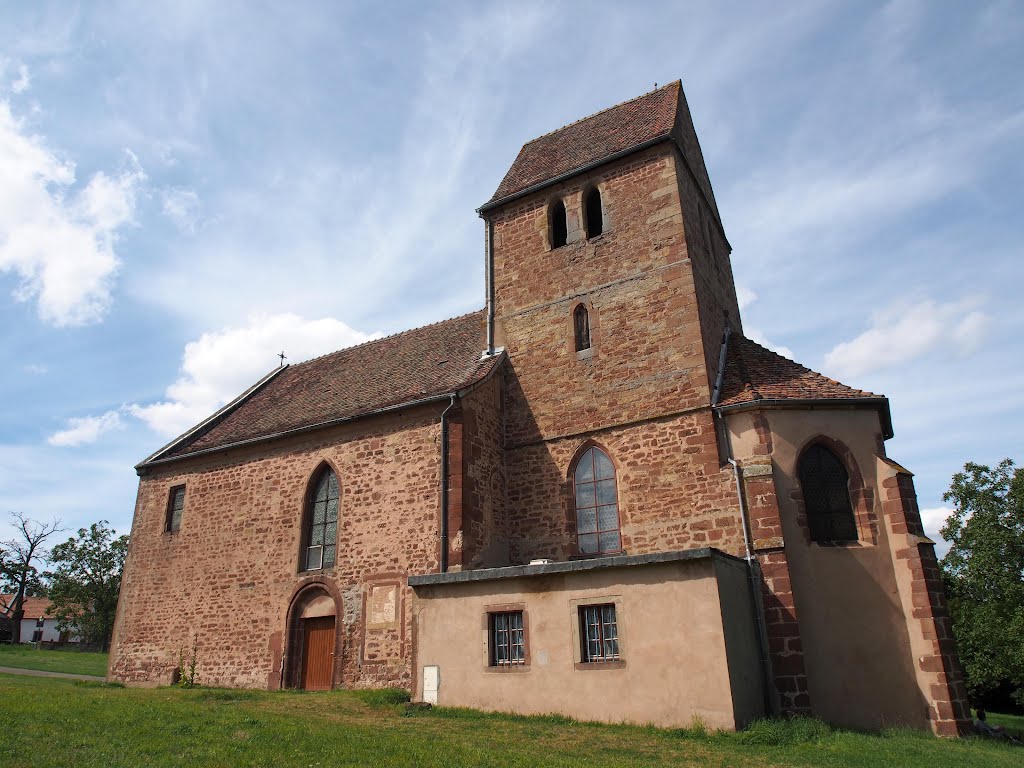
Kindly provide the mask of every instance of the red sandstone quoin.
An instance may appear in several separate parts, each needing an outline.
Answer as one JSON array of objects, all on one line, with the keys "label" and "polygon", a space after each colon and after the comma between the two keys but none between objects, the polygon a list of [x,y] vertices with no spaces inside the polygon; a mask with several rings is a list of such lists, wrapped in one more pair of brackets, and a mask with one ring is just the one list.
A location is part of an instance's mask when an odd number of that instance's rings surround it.
[{"label": "red sandstone quoin", "polygon": [[808,712],[840,725],[870,729],[900,723],[953,736],[970,718],[932,544],[923,534],[910,473],[884,455],[892,429],[888,400],[841,384],[768,351],[743,336],[727,240],[681,85],[679,81],[528,142],[480,214],[487,228],[487,280],[484,310],[274,371],[224,409],[139,464],[140,485],[110,664],[110,678],[133,684],[170,683],[181,649],[198,641],[200,679],[208,684],[257,688],[406,686],[416,700],[529,713],[557,710],[584,719],[736,728],[767,714]]}]

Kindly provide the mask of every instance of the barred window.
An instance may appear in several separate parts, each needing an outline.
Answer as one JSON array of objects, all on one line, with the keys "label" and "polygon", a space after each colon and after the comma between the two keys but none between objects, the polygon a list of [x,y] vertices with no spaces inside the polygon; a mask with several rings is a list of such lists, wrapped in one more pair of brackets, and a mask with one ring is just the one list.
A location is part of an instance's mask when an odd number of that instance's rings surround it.
[{"label": "barred window", "polygon": [[857,528],[849,493],[847,472],[840,459],[824,445],[814,444],[806,450],[800,462],[799,473],[804,499],[807,522],[812,541],[824,543],[858,540]]},{"label": "barred window", "polygon": [[309,508],[307,512],[307,526],[305,556],[305,570],[314,570],[335,565],[339,502],[339,489],[337,477],[330,468],[325,468],[314,485],[309,501]]},{"label": "barred window", "polygon": [[588,449],[578,461],[573,474],[578,550],[580,554],[602,554],[622,551],[614,465],[606,453],[596,446]]},{"label": "barred window", "polygon": [[620,660],[615,604],[605,604],[603,605],[580,606],[579,611],[581,650],[581,661],[585,663],[597,663]]},{"label": "barred window", "polygon": [[506,666],[525,665],[526,657],[523,614],[522,610],[489,614],[489,624],[490,666]]},{"label": "barred window", "polygon": [[183,512],[185,497],[185,485],[172,487],[169,494],[165,525],[165,531],[170,532],[175,532],[180,530]]}]

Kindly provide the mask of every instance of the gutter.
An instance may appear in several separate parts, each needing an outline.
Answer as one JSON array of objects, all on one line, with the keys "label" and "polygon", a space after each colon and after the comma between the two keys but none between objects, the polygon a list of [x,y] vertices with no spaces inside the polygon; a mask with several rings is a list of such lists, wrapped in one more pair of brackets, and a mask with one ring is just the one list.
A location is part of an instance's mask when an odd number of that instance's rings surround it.
[{"label": "gutter", "polygon": [[870,406],[876,408],[879,412],[884,439],[891,439],[894,435],[888,397],[853,397],[828,399],[820,398],[760,399],[723,406],[712,405],[718,413],[730,413],[767,408],[812,410],[817,409],[833,409],[845,407],[859,407]]},{"label": "gutter", "polygon": [[484,204],[475,211],[480,215],[520,198],[554,185],[600,166],[663,142],[673,140],[670,133],[646,141],[609,155],[553,177],[545,179],[521,190]]},{"label": "gutter", "polygon": [[726,460],[732,466],[735,479],[736,492],[741,518],[741,522],[748,575],[748,583],[754,621],[756,629],[760,664],[762,676],[763,704],[766,715],[775,714],[774,699],[771,692],[775,690],[770,668],[769,648],[766,633],[766,625],[761,598],[761,585],[762,581],[759,562],[754,554],[750,538],[748,511],[742,481],[742,470],[733,456],[732,446],[723,411],[717,404],[724,380],[726,359],[731,330],[727,325],[724,332],[719,358],[719,367],[712,395],[712,409],[719,424],[726,449]]},{"label": "gutter", "polygon": [[441,465],[441,478],[440,497],[441,505],[439,573],[446,573],[448,568],[448,549],[449,535],[448,520],[449,498],[449,479],[450,473],[448,467],[449,452],[448,447],[449,432],[448,425],[448,414],[455,406],[457,394],[451,392],[449,405],[442,412],[440,417],[441,437],[440,457]]},{"label": "gutter", "polygon": [[[451,397],[451,393],[445,393],[380,408],[350,416],[342,417],[312,424],[223,444],[177,456],[160,459],[146,459],[135,467],[138,475],[142,476],[148,468],[185,460],[288,437],[384,414],[391,413],[414,407],[443,401]],[[500,366],[499,362],[494,364],[486,376],[455,393],[461,398],[491,378]],[[198,426],[153,455],[156,456],[168,450],[196,431]],[[245,393],[235,405],[239,404],[242,398],[246,397],[251,393]],[[505,351],[498,351],[497,355],[503,355]],[[213,417],[202,423],[207,424]],[[225,410],[231,406],[225,406]]]},{"label": "gutter", "polygon": [[194,427],[160,448],[135,466],[137,473],[141,475],[140,469],[148,465],[158,463],[162,460],[157,458],[207,427],[211,427],[228,415],[290,366],[287,365],[274,369],[241,394]]},{"label": "gutter", "polygon": [[494,318],[495,314],[494,301],[494,245],[493,241],[494,231],[493,221],[485,218],[485,241],[486,245],[485,264],[486,316],[486,343],[485,356],[490,356],[494,354]]}]

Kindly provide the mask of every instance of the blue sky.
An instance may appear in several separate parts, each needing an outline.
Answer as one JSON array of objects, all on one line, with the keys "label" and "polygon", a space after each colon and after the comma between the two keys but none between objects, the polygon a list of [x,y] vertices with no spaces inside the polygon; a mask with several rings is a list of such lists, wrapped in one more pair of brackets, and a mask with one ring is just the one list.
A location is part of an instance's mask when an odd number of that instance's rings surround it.
[{"label": "blue sky", "polygon": [[299,4],[156,2],[0,3],[0,351],[5,359],[0,396],[0,510],[61,519],[70,530],[102,518],[128,532],[137,488],[134,464],[272,369],[282,348],[293,363],[369,338],[478,309],[483,301],[483,231],[474,209],[488,199],[524,141],[676,78],[683,80],[729,239],[747,334],[847,384],[890,395],[896,434],[888,453],[914,471],[927,526],[935,534],[946,511],[940,496],[962,463],[1022,457],[1024,369],[1021,184],[1024,158],[1024,8],[1018,2],[934,3],[517,3]]}]

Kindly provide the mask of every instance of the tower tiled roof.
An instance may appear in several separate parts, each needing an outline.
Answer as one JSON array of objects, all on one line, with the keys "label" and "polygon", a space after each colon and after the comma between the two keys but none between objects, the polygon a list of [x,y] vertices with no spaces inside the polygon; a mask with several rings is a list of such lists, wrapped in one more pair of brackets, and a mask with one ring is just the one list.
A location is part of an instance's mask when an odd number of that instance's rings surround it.
[{"label": "tower tiled roof", "polygon": [[733,333],[728,338],[725,370],[716,406],[724,408],[769,401],[834,401],[838,404],[871,401],[882,411],[883,426],[890,433],[888,401],[885,396],[851,387],[814,371],[774,352],[739,334]]},{"label": "tower tiled roof", "polygon": [[582,119],[531,141],[524,145],[488,204],[517,194],[545,181],[558,177],[660,138],[669,138],[676,124],[681,92],[681,82],[677,81]]},{"label": "tower tiled roof", "polygon": [[203,424],[189,432],[142,462],[141,466],[292,432],[365,416],[384,409],[444,396],[482,381],[500,361],[500,355],[480,359],[484,344],[482,325],[484,312],[480,311],[355,346],[305,362],[284,367]]}]

